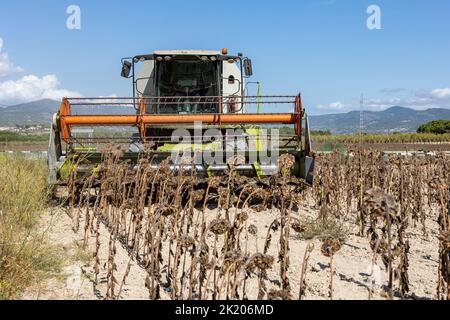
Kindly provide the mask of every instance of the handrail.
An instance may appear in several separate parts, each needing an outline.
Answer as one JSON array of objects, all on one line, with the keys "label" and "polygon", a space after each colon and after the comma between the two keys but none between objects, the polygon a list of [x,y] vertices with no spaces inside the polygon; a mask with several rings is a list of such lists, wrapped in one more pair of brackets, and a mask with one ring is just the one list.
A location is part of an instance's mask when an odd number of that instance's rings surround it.
[{"label": "handrail", "polygon": [[294,99],[298,96],[286,95],[275,95],[253,96],[239,96],[234,96],[171,96],[167,97],[155,96],[133,97],[66,97],[66,99],[71,100],[132,100],[151,99],[174,98],[220,98],[218,97],[225,98],[249,98],[253,99],[262,98],[289,98]]},{"label": "handrail", "polygon": [[[158,124],[190,124],[198,122],[216,125],[263,124],[295,124],[297,138],[301,137],[301,123],[303,115],[303,109],[300,95],[296,96],[254,96],[200,97],[144,97],[140,98],[139,109],[137,115],[72,115],[72,106],[86,106],[97,105],[101,106],[114,105],[134,105],[134,103],[118,102],[116,100],[130,100],[134,102],[135,98],[115,97],[89,98],[64,98],[61,104],[59,115],[59,119],[62,139],[67,142],[71,139],[71,126],[115,126],[119,125],[128,126],[138,126],[141,134],[141,138],[144,142],[146,138],[146,126]],[[182,104],[196,104],[209,103],[228,104],[232,103],[239,104],[291,104],[295,106],[294,112],[280,113],[202,113],[180,114],[155,114],[147,113],[146,106],[155,104],[159,105]],[[196,99],[201,100],[214,99],[214,101],[181,101],[181,99]],[[249,101],[250,98],[259,99],[256,101]],[[151,102],[154,98],[158,102]],[[272,99],[265,101],[262,99]]]}]

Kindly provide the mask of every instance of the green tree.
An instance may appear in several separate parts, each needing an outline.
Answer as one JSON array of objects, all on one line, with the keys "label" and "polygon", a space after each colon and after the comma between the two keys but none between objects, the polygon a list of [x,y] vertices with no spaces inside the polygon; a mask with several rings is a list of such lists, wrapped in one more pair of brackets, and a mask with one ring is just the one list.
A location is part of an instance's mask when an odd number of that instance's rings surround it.
[{"label": "green tree", "polygon": [[428,133],[441,134],[450,133],[450,120],[439,120],[435,121],[432,121],[423,125],[419,127],[418,132],[419,133]]}]

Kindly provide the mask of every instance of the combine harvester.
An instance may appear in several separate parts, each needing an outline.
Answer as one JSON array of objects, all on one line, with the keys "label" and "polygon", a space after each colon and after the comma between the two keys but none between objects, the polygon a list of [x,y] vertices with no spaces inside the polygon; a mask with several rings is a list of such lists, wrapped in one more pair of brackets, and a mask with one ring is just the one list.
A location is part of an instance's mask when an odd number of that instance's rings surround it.
[{"label": "combine harvester", "polygon": [[[259,96],[246,96],[247,86],[251,83],[246,81],[253,73],[251,60],[240,54],[232,56],[224,48],[221,52],[188,50],[157,51],[153,54],[122,59],[122,77],[132,79],[133,97],[95,98],[64,98],[59,111],[53,117],[48,156],[50,185],[65,185],[70,172],[75,169],[79,176],[90,175],[98,169],[104,155],[105,145],[122,145],[124,159],[135,165],[140,157],[145,156],[152,160],[150,166],[157,168],[161,161],[170,158],[170,169],[176,171],[193,172],[198,175],[212,176],[219,175],[233,167],[237,174],[261,178],[278,173],[278,155],[289,154],[296,159],[291,171],[293,175],[312,184],[314,164],[307,117],[302,105],[301,96]],[[286,135],[273,135],[274,129],[291,125],[294,129]],[[87,137],[80,137],[75,132],[80,127],[94,129]],[[100,135],[99,127],[120,127],[122,134],[112,134],[112,130],[100,129],[105,136]],[[125,138],[122,133],[135,129],[135,133]],[[89,108],[90,114],[78,114],[79,110]],[[111,109],[117,114],[110,114]]]}]

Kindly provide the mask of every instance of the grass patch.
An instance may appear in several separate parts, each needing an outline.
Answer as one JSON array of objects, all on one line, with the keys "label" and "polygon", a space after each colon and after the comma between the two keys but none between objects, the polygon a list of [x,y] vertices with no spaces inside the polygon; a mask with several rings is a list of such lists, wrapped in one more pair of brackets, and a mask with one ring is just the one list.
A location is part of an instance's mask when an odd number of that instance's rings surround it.
[{"label": "grass patch", "polygon": [[74,245],[74,252],[71,258],[72,262],[81,262],[84,264],[88,264],[93,258],[93,252],[89,252],[89,250],[84,248],[83,247],[80,243],[75,242]]},{"label": "grass patch", "polygon": [[333,240],[339,240],[342,244],[346,241],[349,235],[350,231],[343,223],[333,217],[329,215],[325,207],[323,207],[317,219],[308,218],[303,223],[303,231],[300,235],[301,239],[307,240],[314,239],[318,239],[322,241]]},{"label": "grass patch", "polygon": [[22,134],[13,132],[5,131],[0,131],[0,142],[46,142],[50,139],[48,134],[41,134],[37,135],[29,134]]},{"label": "grass patch", "polygon": [[346,150],[345,146],[342,144],[338,142],[325,141],[322,146],[321,145],[320,151],[333,152],[337,151],[342,152]]},{"label": "grass patch", "polygon": [[0,156],[0,284],[0,299],[15,299],[19,298],[24,289],[37,283],[56,273],[61,272],[62,259],[58,254],[57,248],[47,243],[45,235],[39,232],[38,227],[39,218],[48,206],[48,190],[46,178],[47,174],[46,167],[42,162],[10,156]]},{"label": "grass patch", "polygon": [[364,133],[361,135],[357,134],[329,135],[313,135],[312,139],[314,143],[324,143],[326,142],[348,144],[356,144],[360,142],[365,143],[396,143],[400,144],[409,143],[422,143],[445,142],[450,142],[450,133],[439,134],[429,133],[404,133],[382,134],[372,134]]}]

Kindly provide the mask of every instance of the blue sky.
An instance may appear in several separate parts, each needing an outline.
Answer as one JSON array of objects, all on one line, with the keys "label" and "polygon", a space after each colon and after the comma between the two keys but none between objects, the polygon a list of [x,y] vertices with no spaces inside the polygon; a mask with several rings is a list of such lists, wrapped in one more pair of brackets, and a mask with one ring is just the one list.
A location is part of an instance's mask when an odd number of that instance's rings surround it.
[{"label": "blue sky", "polygon": [[[290,94],[303,93],[305,103],[311,114],[342,112],[358,108],[361,92],[366,97],[366,109],[380,110],[393,105],[400,105],[417,108],[440,107],[450,108],[450,0],[366,0],[242,1],[238,2],[202,0],[194,1],[171,0],[165,1],[46,0],[40,1],[1,1],[0,10],[0,106],[44,98],[58,98],[64,94],[88,96],[131,95],[131,83],[119,77],[121,57],[153,52],[158,49],[219,49],[226,46],[233,53],[242,52],[252,58],[255,71],[253,80],[261,80],[264,94]],[[81,8],[81,30],[66,29],[67,7],[74,4]],[[381,10],[381,30],[369,30],[366,25],[368,5],[377,4]]]}]

